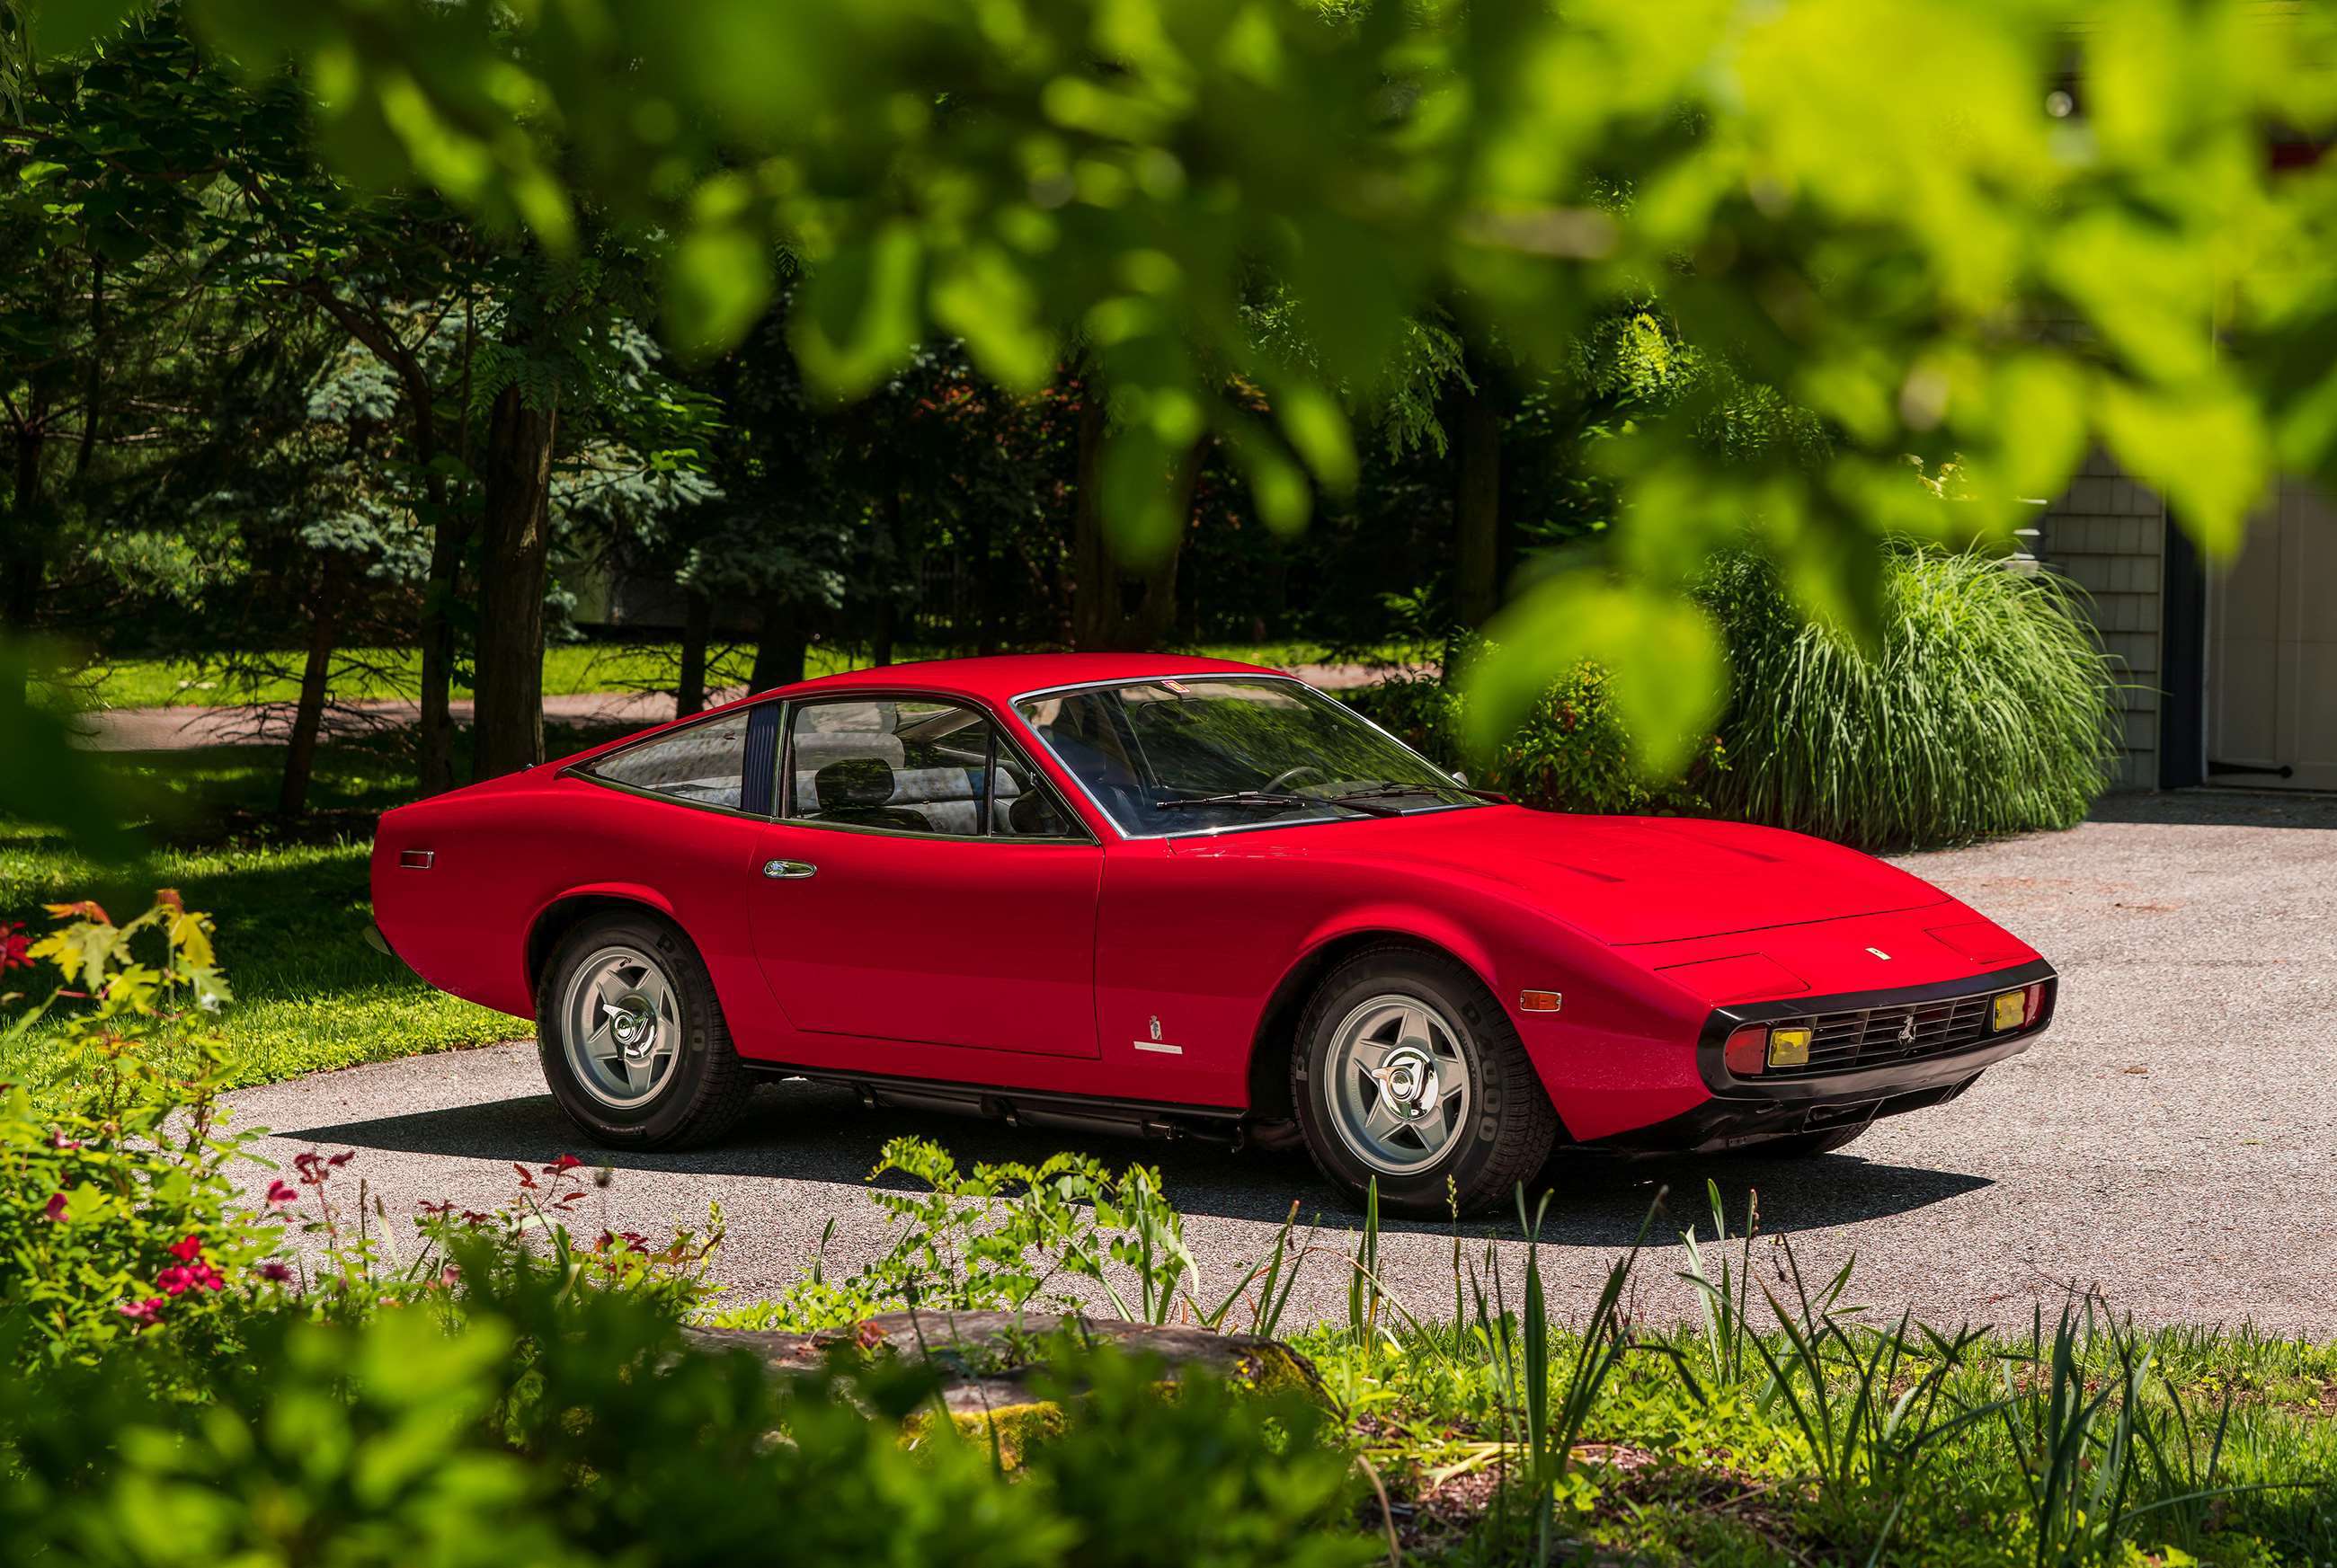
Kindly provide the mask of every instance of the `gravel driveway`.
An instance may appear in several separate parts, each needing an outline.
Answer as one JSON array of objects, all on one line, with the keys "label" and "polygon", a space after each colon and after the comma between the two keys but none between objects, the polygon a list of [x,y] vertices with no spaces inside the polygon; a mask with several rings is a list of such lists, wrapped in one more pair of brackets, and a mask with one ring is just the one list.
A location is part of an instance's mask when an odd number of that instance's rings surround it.
[{"label": "gravel driveway", "polygon": [[[1856,1253],[1852,1298],[1942,1322],[2027,1323],[2034,1300],[2055,1311],[2069,1282],[2094,1287],[2143,1320],[2222,1322],[2337,1338],[2337,1284],[2328,1271],[2337,1182],[2337,800],[2231,794],[2115,798],[2079,830],[1907,858],[1902,862],[2028,938],[2062,969],[2064,995],[2054,1030],[1951,1105],[1882,1123],[1847,1152],[1802,1163],[1688,1159],[1631,1163],[1561,1154],[1546,1174],[1557,1190],[1544,1237],[1558,1310],[1587,1312],[1602,1272],[1662,1188],[1680,1220],[1703,1214],[1706,1178],[1719,1181],[1734,1219],[1755,1188],[1765,1231],[1790,1233],[1807,1273],[1825,1273]],[[757,1115],[723,1148],[616,1157],[613,1183],[584,1205],[583,1223],[643,1230],[701,1221],[719,1201],[730,1229],[718,1272],[738,1300],[769,1295],[797,1278],[832,1216],[831,1271],[873,1253],[885,1234],[862,1183],[885,1138],[913,1132],[939,1139],[963,1160],[1043,1157],[1066,1139],[987,1123],[865,1110],[841,1091],[793,1082],[761,1088]],[[541,1165],[567,1150],[597,1161],[545,1096],[531,1045],[522,1043],[369,1066],[238,1093],[238,1120],[276,1130],[264,1151],[280,1161],[307,1147],[358,1151],[343,1174],[405,1214],[421,1199],[493,1208],[513,1190],[513,1162]],[[1354,1227],[1298,1156],[1099,1140],[1086,1146],[1107,1160],[1159,1162],[1208,1283],[1225,1290],[1266,1247],[1294,1199],[1320,1219],[1319,1245],[1345,1252]],[[1450,1310],[1452,1239],[1444,1226],[1393,1227],[1383,1240],[1384,1271],[1395,1292],[1424,1310]],[[1672,1218],[1640,1277],[1640,1311],[1655,1317],[1691,1312]],[[1323,1255],[1305,1272],[1294,1306],[1307,1316],[1345,1314],[1345,1266]]]}]

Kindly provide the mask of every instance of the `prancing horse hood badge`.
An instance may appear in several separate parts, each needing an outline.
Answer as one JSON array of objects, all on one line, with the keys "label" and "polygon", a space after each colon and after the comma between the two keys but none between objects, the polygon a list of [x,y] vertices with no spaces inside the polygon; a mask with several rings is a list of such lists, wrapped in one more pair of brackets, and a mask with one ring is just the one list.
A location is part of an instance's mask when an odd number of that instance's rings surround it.
[{"label": "prancing horse hood badge", "polygon": [[1162,1038],[1162,1028],[1159,1018],[1156,1014],[1149,1018],[1149,1023],[1150,1038],[1157,1043]]}]

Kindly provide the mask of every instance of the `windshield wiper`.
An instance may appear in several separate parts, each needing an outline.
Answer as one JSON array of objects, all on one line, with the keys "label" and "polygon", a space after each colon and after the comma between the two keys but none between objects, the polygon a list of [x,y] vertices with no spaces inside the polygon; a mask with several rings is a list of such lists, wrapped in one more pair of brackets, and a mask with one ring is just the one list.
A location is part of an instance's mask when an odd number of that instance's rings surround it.
[{"label": "windshield wiper", "polygon": [[1307,807],[1343,806],[1364,814],[1384,817],[1402,814],[1397,808],[1357,803],[1348,797],[1324,797],[1285,793],[1247,790],[1202,796],[1179,796],[1157,799],[1151,803],[1158,811],[1205,807]]},{"label": "windshield wiper", "polygon": [[1384,781],[1335,798],[1345,801],[1359,797],[1371,798],[1396,796],[1434,795],[1449,792],[1456,793],[1495,803],[1512,803],[1508,796],[1495,792],[1474,788],[1456,783],[1442,785]]}]

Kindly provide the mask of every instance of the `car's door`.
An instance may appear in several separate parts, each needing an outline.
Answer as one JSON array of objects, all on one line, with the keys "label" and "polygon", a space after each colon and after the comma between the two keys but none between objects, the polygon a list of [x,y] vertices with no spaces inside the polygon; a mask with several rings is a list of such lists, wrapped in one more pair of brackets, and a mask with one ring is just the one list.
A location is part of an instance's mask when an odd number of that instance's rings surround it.
[{"label": "car's door", "polygon": [[[759,863],[753,856],[770,823],[783,709],[776,700],[738,705],[600,755],[563,771],[559,787],[576,797],[558,809],[513,825],[493,847],[493,875],[499,888],[518,889],[532,905],[581,891],[657,901],[680,924],[707,966],[740,1047],[754,1055],[770,1029],[768,993],[738,912],[739,893]],[[456,923],[458,939],[482,940]]]},{"label": "car's door", "polygon": [[1104,851],[987,716],[968,705],[928,696],[853,695],[790,704],[779,818],[767,831],[751,894],[751,940],[785,1016],[799,1030],[874,1039],[1086,1057],[1098,1055],[1093,1008],[1094,930]]}]

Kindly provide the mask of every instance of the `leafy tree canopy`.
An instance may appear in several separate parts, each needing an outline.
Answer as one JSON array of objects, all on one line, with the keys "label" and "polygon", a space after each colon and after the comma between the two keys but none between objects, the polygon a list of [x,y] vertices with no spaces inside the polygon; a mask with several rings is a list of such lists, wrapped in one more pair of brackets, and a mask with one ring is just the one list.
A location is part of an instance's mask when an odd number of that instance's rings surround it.
[{"label": "leafy tree canopy", "polygon": [[[1153,538],[1173,457],[1212,431],[1243,467],[1261,517],[1289,529],[1354,476],[1354,410],[1440,309],[1530,363],[1554,365],[1618,302],[1658,294],[1686,336],[1824,424],[1824,442],[1700,441],[1697,398],[1724,395],[1719,376],[1683,392],[1684,413],[1603,443],[1624,523],[1511,605],[1473,711],[1499,726],[1551,674],[1589,655],[1618,667],[1617,704],[1643,737],[1688,734],[1719,698],[1718,644],[1684,585],[1714,547],[1752,534],[1804,610],[1871,630],[1884,536],[1999,537],[2102,442],[2210,547],[2229,548],[2275,470],[2337,474],[2337,185],[2325,171],[2277,172],[2270,141],[2322,135],[2337,119],[2337,16],[2238,0],[1679,1],[1405,0],[699,0],[681,12],[650,0],[189,0],[188,14],[217,49],[252,73],[296,72],[329,159],[362,181],[428,183],[458,207],[561,250],[589,208],[660,239],[666,329],[683,346],[709,351],[739,339],[767,307],[781,248],[805,267],[791,344],[815,392],[851,399],[880,387],[926,339],[958,337],[982,372],[1011,389],[1036,389],[1075,346],[1109,384],[1115,429],[1103,475],[1124,538]],[[43,0],[34,42],[69,51],[120,24],[126,0]],[[1251,328],[1263,278],[1288,302],[1304,354]],[[1954,503],[1909,479],[1908,456],[1959,470]],[[1266,409],[1213,394],[1229,372],[1264,391]]]}]

